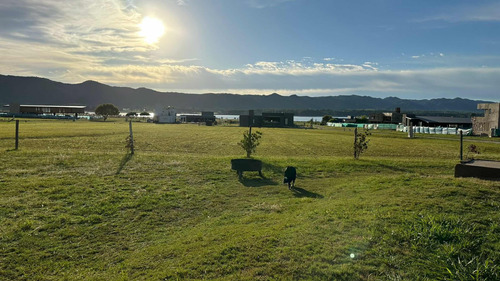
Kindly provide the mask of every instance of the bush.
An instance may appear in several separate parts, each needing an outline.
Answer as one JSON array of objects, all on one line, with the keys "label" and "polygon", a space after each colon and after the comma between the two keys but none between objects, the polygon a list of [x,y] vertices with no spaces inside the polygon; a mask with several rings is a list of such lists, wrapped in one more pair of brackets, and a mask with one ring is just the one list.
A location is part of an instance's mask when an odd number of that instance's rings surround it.
[{"label": "bush", "polygon": [[357,129],[355,131],[354,151],[354,157],[355,159],[359,159],[360,154],[367,150],[369,141],[368,136],[372,134],[367,130],[363,132],[359,133]]},{"label": "bush", "polygon": [[252,153],[255,153],[256,149],[256,148],[260,143],[260,139],[262,135],[262,133],[258,131],[255,132],[250,134],[250,130],[243,132],[243,138],[238,144],[246,151],[247,157],[248,158],[250,158]]}]

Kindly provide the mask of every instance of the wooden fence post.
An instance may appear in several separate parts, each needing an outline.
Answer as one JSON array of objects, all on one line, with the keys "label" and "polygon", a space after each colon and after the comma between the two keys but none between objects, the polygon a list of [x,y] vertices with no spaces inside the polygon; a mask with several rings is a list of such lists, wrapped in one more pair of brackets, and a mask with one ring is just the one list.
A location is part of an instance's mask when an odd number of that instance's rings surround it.
[{"label": "wooden fence post", "polygon": [[460,161],[463,161],[463,132],[464,131],[460,130]]},{"label": "wooden fence post", "polygon": [[19,142],[19,120],[16,120],[15,138],[15,150],[18,150]]},{"label": "wooden fence post", "polygon": [[357,137],[358,139],[357,132],[357,126],[354,130],[354,158],[357,159]]},{"label": "wooden fence post", "polygon": [[134,154],[134,146],[133,135],[132,126],[132,122],[130,119],[129,123],[129,127],[130,139],[130,148],[131,154]]}]

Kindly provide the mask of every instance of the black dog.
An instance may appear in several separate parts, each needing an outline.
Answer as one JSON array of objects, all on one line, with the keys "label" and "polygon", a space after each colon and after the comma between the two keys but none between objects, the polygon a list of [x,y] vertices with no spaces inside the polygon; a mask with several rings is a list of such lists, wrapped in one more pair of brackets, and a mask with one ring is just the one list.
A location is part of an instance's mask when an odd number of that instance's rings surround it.
[{"label": "black dog", "polygon": [[285,171],[284,176],[284,183],[288,183],[288,188],[291,189],[293,188],[295,183],[296,177],[296,168],[292,166],[288,166]]}]

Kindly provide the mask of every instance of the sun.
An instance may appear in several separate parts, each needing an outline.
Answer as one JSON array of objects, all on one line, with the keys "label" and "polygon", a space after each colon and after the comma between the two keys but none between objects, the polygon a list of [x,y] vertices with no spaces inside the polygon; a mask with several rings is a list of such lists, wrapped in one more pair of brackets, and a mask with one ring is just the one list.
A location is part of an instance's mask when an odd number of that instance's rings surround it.
[{"label": "sun", "polygon": [[157,43],[160,38],[161,37],[162,37],[165,31],[165,28],[161,20],[160,20],[156,18],[149,17],[145,17],[139,26],[141,30],[139,34],[143,37],[144,37],[145,42],[149,44]]}]

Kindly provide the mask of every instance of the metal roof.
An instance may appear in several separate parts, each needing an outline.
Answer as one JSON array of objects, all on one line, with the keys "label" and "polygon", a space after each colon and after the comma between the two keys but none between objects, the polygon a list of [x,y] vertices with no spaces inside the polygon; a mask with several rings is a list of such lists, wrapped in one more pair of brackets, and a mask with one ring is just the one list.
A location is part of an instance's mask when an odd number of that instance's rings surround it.
[{"label": "metal roof", "polygon": [[80,109],[82,108],[86,108],[86,106],[75,106],[57,105],[25,105],[23,104],[19,106],[22,107],[42,107],[49,108],[47,107],[56,108],[76,108]]},{"label": "metal roof", "polygon": [[416,117],[411,119],[419,119],[425,122],[430,123],[452,124],[472,124],[471,118],[457,118],[453,117],[433,116],[414,116]]}]

